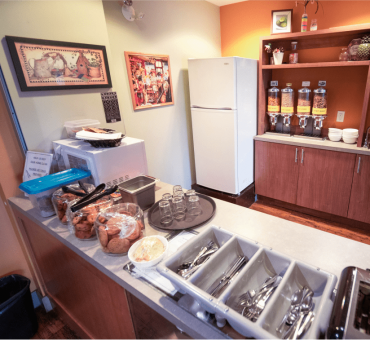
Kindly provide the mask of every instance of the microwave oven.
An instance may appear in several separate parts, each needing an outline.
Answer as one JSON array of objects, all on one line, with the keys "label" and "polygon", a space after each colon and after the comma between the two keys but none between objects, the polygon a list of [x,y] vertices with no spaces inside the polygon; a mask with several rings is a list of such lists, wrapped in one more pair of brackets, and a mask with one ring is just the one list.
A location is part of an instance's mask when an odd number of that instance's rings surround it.
[{"label": "microwave oven", "polygon": [[91,171],[91,177],[86,181],[96,186],[104,182],[107,187],[119,184],[127,180],[140,175],[148,175],[148,169],[144,141],[139,139],[125,137],[122,141],[120,146],[108,148],[95,148],[83,141],[74,139],[67,139],[54,141],[53,144],[55,155],[60,171],[71,168],[78,168]]}]

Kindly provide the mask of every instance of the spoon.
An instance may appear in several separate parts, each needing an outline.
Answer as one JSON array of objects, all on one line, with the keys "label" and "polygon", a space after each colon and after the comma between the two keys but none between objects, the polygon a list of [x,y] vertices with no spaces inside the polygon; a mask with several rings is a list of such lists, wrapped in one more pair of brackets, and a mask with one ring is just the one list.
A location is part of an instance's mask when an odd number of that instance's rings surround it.
[{"label": "spoon", "polygon": [[290,307],[284,316],[282,321],[280,325],[276,328],[276,330],[278,333],[282,333],[285,323],[286,323],[289,316],[296,306],[297,306],[301,303],[303,296],[303,290],[299,289],[296,291],[295,291],[291,298],[291,305]]},{"label": "spoon", "polygon": [[307,296],[303,301],[301,305],[300,312],[300,317],[298,321],[295,326],[295,329],[294,334],[292,339],[295,340],[297,339],[298,333],[302,322],[304,317],[312,310],[313,306],[313,301],[312,296]]}]

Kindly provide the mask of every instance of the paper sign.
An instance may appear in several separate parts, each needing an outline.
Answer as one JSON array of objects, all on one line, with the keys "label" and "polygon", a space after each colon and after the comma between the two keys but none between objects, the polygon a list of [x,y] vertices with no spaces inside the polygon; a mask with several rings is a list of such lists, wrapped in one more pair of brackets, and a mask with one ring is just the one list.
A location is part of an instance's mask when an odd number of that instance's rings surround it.
[{"label": "paper sign", "polygon": [[35,152],[27,151],[25,166],[24,168],[23,181],[29,181],[29,180],[49,175],[53,156],[52,154],[46,153]]}]

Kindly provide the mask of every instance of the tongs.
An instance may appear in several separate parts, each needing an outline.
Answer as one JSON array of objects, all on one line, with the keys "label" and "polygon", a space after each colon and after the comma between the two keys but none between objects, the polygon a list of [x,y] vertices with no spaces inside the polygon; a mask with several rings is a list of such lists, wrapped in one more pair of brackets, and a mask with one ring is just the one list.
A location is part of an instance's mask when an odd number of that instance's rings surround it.
[{"label": "tongs", "polygon": [[106,190],[105,189],[105,185],[104,183],[97,186],[94,191],[84,197],[73,205],[71,207],[71,211],[74,212],[83,208],[95,202],[101,198],[107,195],[109,195],[115,192],[118,188],[118,186],[116,185]]},{"label": "tongs", "polygon": [[89,193],[87,189],[81,181],[78,181],[78,183],[80,187],[84,192],[76,191],[76,190],[66,186],[62,186],[62,191],[65,193],[70,193],[77,196],[82,197],[84,197]]}]

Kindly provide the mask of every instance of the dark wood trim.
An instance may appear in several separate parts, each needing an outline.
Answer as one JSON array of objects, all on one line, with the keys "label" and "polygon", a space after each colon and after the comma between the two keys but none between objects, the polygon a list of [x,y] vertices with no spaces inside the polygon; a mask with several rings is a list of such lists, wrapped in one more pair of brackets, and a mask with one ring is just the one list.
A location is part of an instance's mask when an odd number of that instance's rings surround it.
[{"label": "dark wood trim", "polygon": [[195,191],[209,196],[218,199],[249,208],[255,201],[254,186],[254,182],[250,185],[239,194],[241,195],[234,195],[215,190],[201,186],[195,183],[191,186]]},{"label": "dark wood trim", "polygon": [[370,88],[370,68],[369,66],[365,91],[364,101],[362,111],[362,115],[359,130],[359,137],[357,142],[357,146],[360,147],[362,146],[364,135],[366,133],[365,129],[366,129],[365,123],[366,125],[367,114],[369,106]]}]

